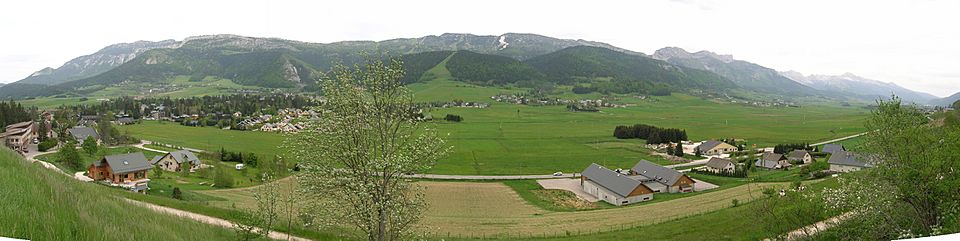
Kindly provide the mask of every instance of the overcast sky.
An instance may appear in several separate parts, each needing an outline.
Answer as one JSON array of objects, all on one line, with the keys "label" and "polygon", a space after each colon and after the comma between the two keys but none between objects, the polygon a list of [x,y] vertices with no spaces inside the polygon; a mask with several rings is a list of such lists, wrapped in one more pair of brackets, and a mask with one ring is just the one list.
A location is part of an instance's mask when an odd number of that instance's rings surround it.
[{"label": "overcast sky", "polygon": [[708,50],[780,70],[795,70],[807,74],[841,74],[848,72],[940,96],[951,95],[960,89],[960,1],[950,0],[876,1],[799,0],[795,1],[748,0],[713,1],[705,0],[591,1],[529,1],[509,0],[466,1],[463,5],[450,1],[367,1],[355,0],[298,2],[274,0],[248,1],[207,1],[187,0],[143,1],[60,1],[31,0],[0,2],[0,82],[7,83],[19,80],[44,67],[58,67],[74,57],[92,53],[110,44],[140,40],[182,39],[189,36],[224,33],[263,37],[275,37],[311,42],[332,42],[344,40],[374,40],[442,34],[446,32],[494,35],[510,32],[533,33],[555,37],[594,40],[649,54],[662,47],[675,46],[691,51]]}]

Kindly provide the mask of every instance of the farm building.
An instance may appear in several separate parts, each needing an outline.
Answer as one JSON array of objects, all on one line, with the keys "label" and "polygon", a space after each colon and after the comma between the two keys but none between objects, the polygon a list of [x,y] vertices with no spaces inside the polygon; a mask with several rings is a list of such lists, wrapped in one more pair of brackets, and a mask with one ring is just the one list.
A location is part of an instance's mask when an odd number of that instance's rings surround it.
[{"label": "farm building", "polygon": [[638,202],[652,200],[654,191],[636,179],[630,178],[625,174],[608,169],[595,163],[593,163],[581,173],[581,186],[585,192],[595,196],[600,199],[617,206],[625,205]]},{"label": "farm building", "polygon": [[709,140],[704,142],[694,149],[699,152],[703,155],[719,155],[734,152],[738,150],[735,146],[722,142],[713,140]]},{"label": "farm building", "polygon": [[190,171],[194,171],[200,167],[201,163],[197,156],[193,153],[187,150],[180,150],[176,151],[173,151],[161,156],[156,157],[152,160],[150,164],[158,166],[162,169],[168,171],[174,172],[178,172],[182,170],[181,167],[187,165]]},{"label": "farm building", "polygon": [[753,164],[757,167],[768,169],[780,169],[787,168],[792,166],[786,158],[781,154],[771,153],[763,153],[761,157]]},{"label": "farm building", "polygon": [[807,150],[795,150],[791,152],[790,153],[787,158],[789,162],[794,163],[800,163],[807,164],[812,162],[813,160],[812,156],[810,154]]},{"label": "farm building", "polygon": [[706,163],[705,168],[707,171],[716,172],[733,172],[736,170],[736,166],[730,159],[713,157]]},{"label": "farm building", "polygon": [[667,192],[671,193],[682,192],[693,192],[695,181],[679,171],[661,166],[645,160],[640,160],[631,170],[630,178],[640,181],[655,192]]},{"label": "farm building", "polygon": [[873,167],[874,166],[861,160],[861,156],[857,154],[845,151],[839,151],[832,154],[828,162],[830,165],[830,171],[837,172],[849,172],[858,171],[862,169],[867,168]]},{"label": "farm building", "polygon": [[844,147],[842,145],[836,144],[826,144],[821,147],[821,152],[826,153],[834,153],[842,151],[846,151]]},{"label": "farm building", "polygon": [[145,193],[148,188],[148,182],[150,181],[147,177],[147,172],[151,169],[151,165],[147,161],[143,153],[138,152],[133,153],[105,156],[100,160],[93,163],[88,167],[88,176],[95,181],[105,180],[113,185],[123,187],[135,192],[140,192]]}]

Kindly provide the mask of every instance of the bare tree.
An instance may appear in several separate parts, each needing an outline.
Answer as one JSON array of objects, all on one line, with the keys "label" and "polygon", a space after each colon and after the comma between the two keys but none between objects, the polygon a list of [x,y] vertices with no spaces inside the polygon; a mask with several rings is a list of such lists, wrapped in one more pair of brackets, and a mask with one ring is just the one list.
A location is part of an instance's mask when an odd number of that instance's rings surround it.
[{"label": "bare tree", "polygon": [[332,221],[360,229],[368,240],[397,240],[414,234],[412,226],[418,222],[425,206],[421,190],[409,181],[403,178],[404,174],[420,172],[428,168],[438,159],[449,151],[443,139],[439,138],[432,129],[426,128],[416,119],[417,113],[411,92],[402,85],[401,80],[404,75],[402,64],[398,59],[387,63],[379,60],[370,60],[363,66],[349,68],[342,66],[335,67],[331,78],[326,78],[321,81],[325,101],[320,118],[308,122],[304,130],[288,138],[285,143],[288,155],[303,166],[298,178],[303,193],[311,199],[313,215],[317,224],[333,225]]}]

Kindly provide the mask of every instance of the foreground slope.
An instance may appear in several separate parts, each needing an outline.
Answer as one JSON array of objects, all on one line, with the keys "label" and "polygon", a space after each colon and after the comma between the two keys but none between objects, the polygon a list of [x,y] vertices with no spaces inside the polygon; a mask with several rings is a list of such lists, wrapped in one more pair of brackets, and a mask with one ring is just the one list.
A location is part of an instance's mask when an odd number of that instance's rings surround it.
[{"label": "foreground slope", "polygon": [[29,163],[16,154],[5,148],[0,148],[0,236],[34,240],[221,240],[234,239],[234,234],[228,230],[176,217],[155,213],[145,208],[128,203],[117,197],[118,190],[112,190],[94,184],[77,182],[71,178]]}]

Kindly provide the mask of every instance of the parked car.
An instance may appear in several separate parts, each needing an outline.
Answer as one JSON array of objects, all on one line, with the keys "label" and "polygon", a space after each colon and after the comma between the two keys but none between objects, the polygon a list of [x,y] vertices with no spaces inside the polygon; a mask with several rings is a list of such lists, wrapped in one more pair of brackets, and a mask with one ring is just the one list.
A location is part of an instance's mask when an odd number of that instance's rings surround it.
[{"label": "parked car", "polygon": [[245,168],[245,165],[243,164],[236,164],[235,167],[236,170],[240,170]]}]

